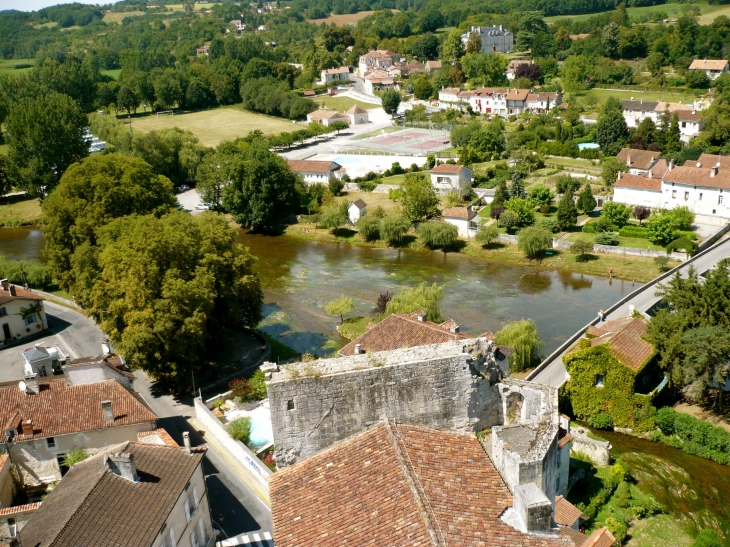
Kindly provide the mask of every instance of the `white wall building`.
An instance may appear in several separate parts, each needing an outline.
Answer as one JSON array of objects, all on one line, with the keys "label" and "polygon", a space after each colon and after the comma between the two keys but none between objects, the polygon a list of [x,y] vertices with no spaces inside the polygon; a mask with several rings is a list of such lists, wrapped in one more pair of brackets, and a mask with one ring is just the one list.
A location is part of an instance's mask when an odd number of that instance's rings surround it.
[{"label": "white wall building", "polygon": [[367,204],[361,198],[355,201],[350,203],[348,207],[348,216],[350,223],[355,224],[362,216],[366,215],[367,209]]},{"label": "white wall building", "polygon": [[466,46],[469,38],[472,33],[477,33],[481,40],[482,45],[481,50],[482,53],[510,53],[513,49],[514,35],[509,30],[504,29],[502,25],[497,26],[485,27],[472,27],[470,31],[462,35],[462,43]]},{"label": "white wall building", "polygon": [[369,71],[377,69],[386,69],[392,66],[396,60],[399,60],[401,56],[399,54],[385,50],[373,50],[359,57],[358,68],[359,73],[362,77]]},{"label": "white wall building", "polygon": [[350,119],[350,125],[366,124],[369,123],[369,116],[368,111],[364,109],[358,105],[354,105],[353,107],[346,112],[346,114]]},{"label": "white wall building", "polygon": [[288,160],[287,162],[291,170],[302,177],[303,181],[308,185],[319,184],[328,184],[330,180],[337,178],[341,179],[345,172],[344,168],[335,162],[331,161],[297,160]]},{"label": "white wall building", "polygon": [[453,207],[444,210],[442,214],[444,222],[448,223],[457,227],[459,237],[470,238],[475,236],[479,228],[477,213],[470,207]]},{"label": "white wall building", "polygon": [[716,80],[720,75],[728,73],[729,69],[729,64],[727,60],[700,60],[698,59],[693,61],[689,67],[689,70],[704,70],[709,80]]},{"label": "white wall building", "polygon": [[11,283],[6,279],[0,279],[0,325],[2,325],[2,338],[3,344],[8,344],[43,332],[48,326],[43,302],[43,298],[30,291],[21,288]]},{"label": "white wall building", "polygon": [[58,347],[51,347],[40,345],[36,345],[23,351],[23,356],[25,360],[24,369],[24,374],[29,375],[36,374],[40,377],[44,377],[55,374],[60,374],[63,372],[61,367],[66,364],[67,358]]},{"label": "white wall building", "polygon": [[444,194],[454,191],[463,193],[471,186],[472,174],[472,170],[462,165],[445,164],[441,164],[434,167],[430,172],[431,182],[433,187],[437,193]]},{"label": "white wall building", "polygon": [[336,80],[348,80],[349,78],[350,71],[349,67],[345,67],[326,69],[321,71],[321,81],[326,84]]},{"label": "white wall building", "polygon": [[644,119],[649,118],[658,127],[662,122],[663,117],[666,111],[671,116],[677,115],[680,129],[680,138],[683,142],[687,143],[704,129],[704,122],[698,112],[706,106],[707,102],[703,100],[697,100],[694,105],[685,105],[681,103],[668,103],[660,101],[624,100],[622,104],[623,115],[628,127],[633,128],[638,127]]}]

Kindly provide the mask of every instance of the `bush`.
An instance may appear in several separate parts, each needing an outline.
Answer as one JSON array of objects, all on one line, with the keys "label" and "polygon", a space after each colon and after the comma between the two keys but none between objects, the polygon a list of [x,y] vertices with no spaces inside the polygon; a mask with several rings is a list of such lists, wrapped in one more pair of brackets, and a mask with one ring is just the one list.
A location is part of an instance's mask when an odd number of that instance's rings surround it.
[{"label": "bush", "polygon": [[241,402],[256,400],[264,400],[267,396],[267,392],[264,373],[257,369],[250,379],[242,378],[233,379],[229,382],[228,387],[234,397],[238,398]]},{"label": "bush", "polygon": [[604,217],[600,217],[594,222],[589,222],[583,226],[582,231],[585,233],[594,233],[613,232],[613,225],[610,220]]},{"label": "bush", "polygon": [[686,238],[682,237],[677,239],[672,242],[666,247],[667,251],[671,253],[680,249],[686,251],[689,256],[692,256],[697,250],[697,245],[693,242]]},{"label": "bush", "polygon": [[628,483],[625,480],[620,482],[613,496],[613,500],[616,506],[620,508],[627,508],[631,499],[631,495]]},{"label": "bush", "polygon": [[626,523],[614,517],[606,518],[605,524],[608,529],[614,537],[618,545],[622,544],[627,534],[628,530]]},{"label": "bush", "polygon": [[614,202],[606,202],[601,212],[601,216],[609,220],[613,226],[619,229],[627,224],[632,211],[630,207],[622,203]]},{"label": "bush", "polygon": [[542,184],[538,184],[528,189],[528,195],[530,199],[536,206],[540,205],[544,206],[547,205],[549,212],[549,207],[552,202],[554,197],[553,193],[548,186]]},{"label": "bush", "polygon": [[595,239],[596,244],[604,245],[617,246],[619,243],[619,238],[615,233],[611,232],[604,232],[596,234]]},{"label": "bush", "polygon": [[458,230],[456,226],[445,222],[424,222],[419,225],[417,229],[417,235],[429,248],[442,248],[451,246],[455,242],[458,237]]},{"label": "bush", "polygon": [[699,236],[696,232],[690,231],[676,230],[674,235],[678,238],[685,238],[692,241],[696,240],[700,237]]},{"label": "bush", "polygon": [[541,205],[539,208],[539,212],[544,215],[549,214],[551,209],[550,205],[548,205],[544,204],[546,205]]},{"label": "bush", "polygon": [[677,413],[672,407],[662,407],[657,413],[655,420],[656,425],[664,435],[670,436],[674,434],[674,423]]},{"label": "bush", "polygon": [[649,232],[647,228],[638,226],[626,225],[619,230],[619,236],[624,237],[629,237],[645,239],[649,239]]},{"label": "bush", "polygon": [[560,228],[559,228],[557,220],[553,218],[548,218],[544,217],[539,219],[535,222],[535,226],[543,228],[553,233],[557,233]]},{"label": "bush", "polygon": [[598,232],[596,228],[596,222],[589,222],[585,224],[582,227],[581,231],[584,233],[594,234]]},{"label": "bush", "polygon": [[241,417],[229,423],[228,428],[229,435],[233,438],[247,445],[249,444],[252,426],[250,417]]},{"label": "bush", "polygon": [[680,413],[669,407],[664,407],[658,411],[655,417],[655,422],[663,435],[660,439],[664,443],[694,455],[725,465],[730,465],[730,432],[720,427],[713,426],[708,422]]},{"label": "bush", "polygon": [[671,219],[665,214],[654,215],[648,220],[646,225],[648,230],[649,237],[648,238],[651,242],[657,245],[667,245],[671,242],[676,239],[675,232]]},{"label": "bush", "polygon": [[362,180],[357,183],[360,190],[364,192],[371,192],[377,187],[380,182],[377,178],[376,180]]},{"label": "bush", "polygon": [[488,226],[482,226],[477,233],[475,238],[477,242],[483,245],[488,245],[497,240],[499,233],[498,228],[496,224],[492,224]]},{"label": "bush", "polygon": [[519,217],[517,213],[511,210],[505,210],[499,217],[499,223],[509,231],[512,228],[519,225]]},{"label": "bush", "polygon": [[601,429],[606,430],[612,429],[614,425],[613,419],[608,413],[604,412],[600,412],[595,414],[588,419],[589,425],[597,429]]},{"label": "bush", "polygon": [[533,226],[521,230],[518,236],[518,248],[525,253],[525,256],[531,259],[535,258],[543,251],[552,248],[552,234],[544,228]]},{"label": "bush", "polygon": [[575,242],[570,248],[570,252],[577,255],[576,261],[586,261],[586,255],[592,252],[593,248],[593,244],[587,241],[580,240]]},{"label": "bush", "polygon": [[344,188],[345,183],[341,180],[336,177],[335,178],[331,178],[328,184],[328,188],[334,196],[339,196]]},{"label": "bush", "polygon": [[381,220],[374,216],[366,216],[368,215],[362,217],[357,221],[356,226],[361,236],[367,241],[373,241],[379,238]]},{"label": "bush", "polygon": [[505,203],[505,210],[516,213],[519,221],[519,225],[524,226],[532,224],[535,219],[535,211],[534,206],[530,200],[519,198],[513,198]]},{"label": "bush", "polygon": [[409,221],[403,217],[397,216],[399,217],[385,217],[381,220],[380,229],[380,237],[391,245],[397,244],[401,243],[405,235],[409,230],[411,225]]}]

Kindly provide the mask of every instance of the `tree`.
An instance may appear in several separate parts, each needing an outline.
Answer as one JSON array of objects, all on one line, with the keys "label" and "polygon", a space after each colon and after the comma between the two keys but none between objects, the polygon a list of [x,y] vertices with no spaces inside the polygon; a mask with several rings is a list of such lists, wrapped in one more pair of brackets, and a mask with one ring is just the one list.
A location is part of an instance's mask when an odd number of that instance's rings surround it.
[{"label": "tree", "polygon": [[497,240],[499,236],[499,232],[498,228],[496,224],[482,226],[475,236],[477,242],[484,246],[489,246],[493,242]]},{"label": "tree", "polygon": [[552,248],[552,234],[547,229],[533,226],[521,229],[518,235],[518,248],[524,253],[527,258],[532,259],[536,258],[545,250]]},{"label": "tree", "polygon": [[575,225],[577,221],[578,211],[575,204],[573,195],[568,193],[564,193],[558,205],[557,218],[558,224],[561,230],[565,231],[569,228]]},{"label": "tree", "polygon": [[594,210],[597,204],[592,192],[591,188],[590,183],[586,183],[580,193],[578,197],[577,206],[578,209],[583,211],[585,215]]},{"label": "tree", "polygon": [[669,262],[669,258],[666,256],[658,256],[654,258],[655,265],[656,264],[660,271],[666,271]]},{"label": "tree", "polygon": [[671,116],[668,129],[664,133],[662,140],[662,145],[661,149],[664,154],[672,154],[681,151],[682,147],[682,143],[680,139],[681,135],[680,134],[678,114],[675,112],[673,116]]},{"label": "tree", "polygon": [[505,203],[505,208],[507,211],[511,211],[517,214],[519,225],[525,226],[533,223],[535,218],[535,211],[534,206],[530,200],[519,198],[514,198]]},{"label": "tree", "polygon": [[330,229],[336,232],[338,228],[348,223],[348,204],[345,200],[338,204],[334,204],[322,211],[320,219],[318,223],[318,227],[323,228]]},{"label": "tree", "polygon": [[382,106],[386,114],[393,116],[397,113],[401,100],[400,95],[398,91],[392,89],[388,89],[382,94],[381,98]]},{"label": "tree", "polygon": [[509,233],[510,229],[520,224],[520,220],[519,216],[515,211],[511,210],[505,210],[499,217],[499,222],[502,226],[506,228]]},{"label": "tree", "polygon": [[620,29],[618,25],[613,21],[603,28],[602,37],[602,44],[605,56],[611,58],[616,58],[618,54],[619,45]]},{"label": "tree", "polygon": [[418,286],[410,289],[406,289],[395,295],[388,303],[386,307],[386,311],[383,318],[395,313],[402,313],[409,314],[421,310],[425,312],[429,321],[439,322],[443,320],[440,313],[439,305],[444,293],[444,287],[436,284],[428,285],[425,281]]},{"label": "tree", "polygon": [[175,186],[196,178],[196,170],[204,155],[205,150],[199,143],[197,138],[192,132],[174,128],[152,131],[144,134],[136,133],[132,142],[132,149],[135,155],[141,158],[151,165],[154,171],[169,178]]},{"label": "tree", "polygon": [[433,87],[428,77],[424,74],[416,79],[414,86],[414,96],[418,99],[423,100],[427,100],[431,98],[433,94]]},{"label": "tree", "polygon": [[387,290],[385,293],[381,293],[378,297],[375,307],[371,313],[371,316],[375,316],[385,314],[387,307],[387,305],[393,297],[395,295]]},{"label": "tree", "polygon": [[161,217],[133,215],[115,219],[99,231],[99,250],[96,262],[79,269],[81,274],[95,277],[86,309],[133,368],[141,368],[164,384],[173,384],[181,390],[191,385],[194,370],[208,363],[213,350],[221,344],[224,329],[253,328],[260,322],[263,296],[257,276],[253,272],[254,257],[235,241],[237,236],[225,217],[212,213],[193,216],[183,212],[175,211]]},{"label": "tree", "polygon": [[582,55],[571,55],[566,58],[563,65],[560,70],[561,76],[565,91],[572,93],[580,93],[586,89],[586,81],[592,68],[586,56]]},{"label": "tree", "polygon": [[516,170],[511,175],[511,181],[509,190],[510,198],[517,198],[524,199],[527,195],[526,191],[525,193],[524,181],[525,174],[521,172]]},{"label": "tree", "polygon": [[482,43],[481,36],[476,32],[471,31],[469,34],[466,44],[465,50],[466,54],[476,54],[481,52],[482,47]]},{"label": "tree", "polygon": [[33,196],[42,198],[53,190],[68,167],[88,155],[88,144],[84,138],[85,129],[88,124],[87,116],[82,112],[76,102],[66,95],[51,92],[41,97],[20,99],[11,105],[6,122],[6,132],[9,143],[8,156],[9,161],[8,172],[9,179],[15,186],[28,192]]},{"label": "tree", "polygon": [[417,234],[424,244],[431,248],[439,248],[451,247],[458,237],[458,230],[456,226],[445,222],[424,222],[419,225],[417,229]]},{"label": "tree", "polygon": [[619,229],[627,224],[631,213],[631,207],[622,203],[612,201],[610,202],[605,202],[601,214],[604,218],[608,219],[615,228]]},{"label": "tree", "polygon": [[156,99],[156,106],[163,110],[171,108],[176,104],[181,104],[183,97],[183,91],[178,76],[172,68],[167,68],[154,82],[154,91]]},{"label": "tree", "polygon": [[439,56],[439,43],[438,38],[431,32],[420,35],[411,45],[411,53],[416,58],[425,60],[434,59]]},{"label": "tree", "polygon": [[505,79],[505,71],[509,62],[505,56],[497,53],[467,53],[461,60],[464,73],[468,79],[474,83],[486,86],[491,86],[500,85]]},{"label": "tree", "polygon": [[349,124],[347,122],[339,120],[337,120],[329,123],[328,128],[335,131],[339,137],[340,131],[345,130],[349,128]]},{"label": "tree", "polygon": [[651,210],[649,207],[641,206],[636,206],[632,212],[632,216],[642,224],[642,221],[650,217],[651,215]]},{"label": "tree", "polygon": [[297,197],[295,189],[297,178],[290,170],[284,159],[266,149],[264,144],[255,142],[237,158],[231,171],[232,176],[230,184],[223,188],[223,204],[237,222],[245,228],[264,231],[270,231],[280,224],[284,218],[295,212]]},{"label": "tree", "polygon": [[681,339],[683,357],[682,368],[684,379],[683,393],[690,401],[702,403],[705,394],[712,386],[716,389],[724,384],[730,372],[730,333],[722,326],[703,326],[686,331]]},{"label": "tree", "polygon": [[571,253],[576,254],[576,260],[580,262],[585,261],[588,255],[593,249],[593,244],[588,241],[583,240],[579,240],[574,242],[570,248]]},{"label": "tree", "polygon": [[706,75],[705,70],[689,70],[685,78],[688,87],[694,89],[706,89],[710,87],[710,81]]},{"label": "tree", "polygon": [[606,156],[612,156],[618,153],[626,138],[628,133],[628,129],[622,111],[621,102],[611,96],[606,102],[596,124],[595,129],[596,141]]},{"label": "tree", "polygon": [[380,226],[380,236],[390,245],[396,245],[401,243],[405,235],[411,227],[411,224],[407,218],[400,216],[387,216],[382,218]]},{"label": "tree", "polygon": [[461,32],[457,29],[453,29],[447,35],[442,46],[444,59],[453,62],[458,61],[465,53],[464,46],[461,40]]},{"label": "tree", "polygon": [[522,319],[522,320],[511,322],[507,324],[495,334],[495,343],[514,349],[514,352],[510,359],[510,372],[519,372],[528,368],[539,362],[539,355],[544,345],[539,335],[535,322],[530,319]]},{"label": "tree", "polygon": [[648,237],[651,242],[657,245],[665,246],[672,242],[676,237],[675,229],[674,229],[672,221],[668,215],[653,215],[647,222]]},{"label": "tree", "polygon": [[686,206],[679,206],[662,213],[671,219],[672,225],[675,229],[686,231],[691,230],[695,219],[695,214]]},{"label": "tree", "polygon": [[140,101],[134,89],[126,85],[121,85],[117,94],[116,103],[119,108],[126,110],[128,115],[131,115],[132,111],[136,112],[137,107]]},{"label": "tree", "polygon": [[543,184],[538,184],[531,187],[528,191],[529,199],[533,202],[535,206],[546,205],[550,206],[555,196],[549,187]]},{"label": "tree", "polygon": [[356,224],[356,226],[361,237],[366,241],[373,241],[378,239],[380,234],[380,227],[381,221],[378,217],[367,215],[359,218]]},{"label": "tree", "polygon": [[339,315],[342,323],[344,322],[344,314],[349,313],[353,310],[355,306],[353,298],[342,295],[341,297],[331,301],[326,304],[326,312],[330,315]]},{"label": "tree", "polygon": [[558,194],[563,194],[567,193],[574,194],[580,187],[580,180],[577,179],[568,175],[559,175],[556,180],[556,190]]},{"label": "tree", "polygon": [[491,204],[491,208],[494,210],[496,208],[503,208],[505,204],[509,199],[510,197],[504,181],[500,181],[495,188],[494,198]]},{"label": "tree", "polygon": [[141,159],[117,154],[92,156],[70,167],[63,176],[57,188],[43,203],[45,246],[44,254],[53,277],[83,305],[87,305],[89,285],[93,280],[81,275],[84,270],[89,274],[86,264],[95,260],[100,229],[114,219],[133,214],[143,215],[148,214],[161,215],[173,210],[175,203],[171,182],[165,177],[154,173],[150,166]]},{"label": "tree", "polygon": [[434,190],[429,179],[423,174],[408,173],[405,178],[402,188],[401,204],[404,216],[412,223],[424,221],[439,214],[437,207],[439,203],[439,199]]},{"label": "tree", "polygon": [[608,157],[603,160],[601,175],[604,182],[607,186],[613,186],[617,179],[619,173],[623,172],[627,172],[628,168],[625,164],[612,157]]},{"label": "tree", "polygon": [[11,191],[11,186],[10,181],[7,174],[8,163],[6,155],[0,154],[0,195],[4,195]]}]

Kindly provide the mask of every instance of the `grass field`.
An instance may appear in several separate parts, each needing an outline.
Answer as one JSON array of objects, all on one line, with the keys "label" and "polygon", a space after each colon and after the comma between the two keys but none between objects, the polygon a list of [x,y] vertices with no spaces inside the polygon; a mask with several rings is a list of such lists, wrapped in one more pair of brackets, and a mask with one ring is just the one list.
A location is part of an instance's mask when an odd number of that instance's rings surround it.
[{"label": "grass field", "polygon": [[110,22],[120,23],[126,17],[135,17],[144,15],[146,13],[144,11],[134,10],[136,11],[122,12],[108,12],[104,14],[103,21],[106,23],[112,23]]},{"label": "grass field", "polygon": [[333,97],[326,95],[314,98],[313,100],[319,105],[324,104],[327,109],[334,109],[341,112],[345,112],[355,105],[357,105],[366,110],[380,108],[378,104],[367,103],[343,96],[335,96]]},{"label": "grass field", "polygon": [[[627,8],[627,12],[630,17],[638,17],[648,12],[656,12],[660,11],[667,14],[668,18],[676,18],[683,13],[683,9],[689,4],[677,3],[669,3],[654,6],[634,7]],[[718,15],[730,15],[730,7],[721,5],[711,5],[706,2],[700,2],[698,3],[692,3],[690,7],[696,7],[700,9],[700,14],[699,23],[705,25],[711,23]],[[562,19],[568,19],[576,21],[583,21],[599,14],[595,13],[589,14],[569,15],[545,17],[545,22],[550,23]]]},{"label": "grass field", "polygon": [[39,201],[34,198],[30,198],[23,196],[14,196],[6,199],[0,200],[0,226],[27,224],[36,223],[40,218],[42,213]]},{"label": "grass field", "polygon": [[[649,240],[640,238],[626,237],[619,237],[619,246],[633,248],[655,250],[664,250],[663,247],[652,244]],[[573,242],[581,240],[582,241],[587,241],[591,243],[595,243],[595,234],[584,233],[582,232],[578,232],[570,235],[566,238],[566,241]]]},{"label": "grass field", "polygon": [[632,90],[596,89],[592,89],[587,91],[585,95],[578,100],[585,106],[585,98],[590,95],[594,96],[599,100],[596,106],[593,110],[598,112],[609,97],[615,97],[621,100],[628,100],[633,97],[636,100],[675,102],[681,102],[685,104],[692,104],[697,96],[691,92],[683,93],[671,93],[659,90],[655,91],[643,91],[639,89]]},{"label": "grass field", "polygon": [[109,76],[113,78],[114,79],[118,79],[121,73],[121,69],[111,69],[109,70],[100,70],[101,74]]},{"label": "grass field", "polygon": [[133,120],[133,129],[145,132],[175,127],[190,131],[197,136],[201,144],[208,146],[214,146],[225,140],[231,140],[245,136],[252,131],[257,129],[266,134],[277,134],[284,131],[293,131],[299,127],[290,121],[244,111],[233,108],[221,108],[212,110],[176,115],[153,115]]},{"label": "grass field", "polygon": [[36,65],[36,59],[10,59],[6,60],[0,59],[0,74],[20,74],[31,69],[27,68],[16,69],[15,66],[19,64],[27,64]]},{"label": "grass field", "polygon": [[367,204],[367,210],[369,214],[372,214],[376,207],[381,206],[385,211],[389,215],[395,214],[398,206],[394,201],[390,200],[387,193],[350,192],[346,192],[345,200],[349,202],[361,199]]},{"label": "grass field", "polygon": [[[338,26],[355,23],[375,12],[373,11],[363,11],[353,14],[329,15],[329,17],[322,19],[311,19],[307,21],[319,25],[325,22],[328,26],[333,23]],[[390,10],[396,12],[399,10]]]},{"label": "grass field", "polygon": [[[199,4],[196,3],[194,6],[194,11],[200,11],[210,9],[217,4],[213,3]],[[183,4],[167,4],[165,7],[174,11],[183,11],[184,9]]]}]

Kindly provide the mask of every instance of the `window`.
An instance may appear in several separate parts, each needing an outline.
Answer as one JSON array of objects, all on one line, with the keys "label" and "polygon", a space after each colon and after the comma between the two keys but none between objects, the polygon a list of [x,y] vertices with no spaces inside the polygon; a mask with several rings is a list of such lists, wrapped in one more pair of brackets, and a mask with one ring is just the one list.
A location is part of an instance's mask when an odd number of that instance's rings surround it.
[{"label": "window", "polygon": [[690,195],[690,193],[689,191],[685,191],[684,194],[684,199],[685,201],[689,199]]},{"label": "window", "polygon": [[596,374],[595,385],[597,387],[603,387],[604,385],[604,376],[600,374],[598,374],[597,376]]},{"label": "window", "polygon": [[676,199],[676,197],[677,191],[676,190],[672,190],[672,199]]},{"label": "window", "polygon": [[41,365],[38,369],[38,374],[40,377],[44,377],[47,376],[46,366],[45,365]]},{"label": "window", "polygon": [[55,438],[53,437],[49,437],[46,439],[47,443],[47,447],[50,448],[54,448],[56,447]]},{"label": "window", "polygon": [[294,401],[292,400],[288,400],[287,405],[287,410],[291,410],[295,409]]},{"label": "window", "polygon": [[200,535],[201,541],[204,545],[205,543],[206,536],[205,532],[205,528],[202,516],[198,521],[198,527]]},{"label": "window", "polygon": [[26,326],[30,325],[31,324],[36,323],[37,319],[36,315],[34,313],[33,315],[27,316],[24,320]]},{"label": "window", "polygon": [[191,513],[191,508],[190,503],[188,499],[187,498],[184,502],[185,516],[188,523],[190,521]]},{"label": "window", "polygon": [[190,534],[190,541],[191,547],[200,547],[195,530],[193,530]]},{"label": "window", "polygon": [[199,499],[197,493],[197,487],[195,486],[193,486],[193,497],[192,495],[193,501],[193,505],[196,509],[198,507],[199,503]]},{"label": "window", "polygon": [[703,194],[701,191],[699,194],[698,201],[702,201],[703,195]]},{"label": "window", "polygon": [[723,203],[723,197],[721,194],[718,198],[718,205],[722,205]]},{"label": "window", "polygon": [[6,307],[0,307],[0,317],[5,317],[8,315]]},{"label": "window", "polygon": [[171,525],[170,530],[170,535],[171,547],[177,547],[176,536],[175,538],[174,529]]}]

